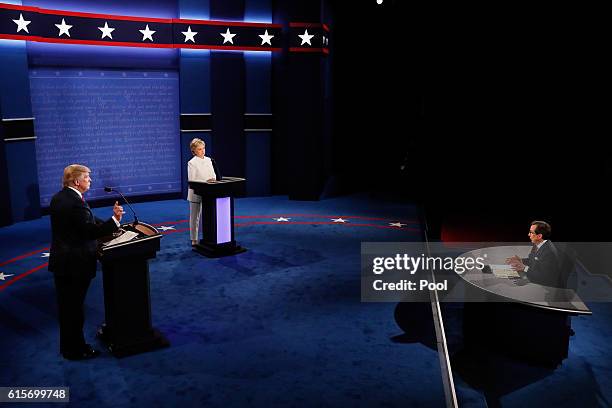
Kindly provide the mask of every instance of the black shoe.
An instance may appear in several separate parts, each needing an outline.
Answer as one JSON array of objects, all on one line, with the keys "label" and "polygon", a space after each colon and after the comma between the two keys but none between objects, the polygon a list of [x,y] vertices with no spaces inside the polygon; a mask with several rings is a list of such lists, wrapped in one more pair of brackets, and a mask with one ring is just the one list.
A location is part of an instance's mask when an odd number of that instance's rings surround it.
[{"label": "black shoe", "polygon": [[84,350],[77,352],[66,352],[62,353],[64,358],[70,360],[80,360],[91,359],[99,356],[100,352],[91,347],[89,344],[86,344]]}]

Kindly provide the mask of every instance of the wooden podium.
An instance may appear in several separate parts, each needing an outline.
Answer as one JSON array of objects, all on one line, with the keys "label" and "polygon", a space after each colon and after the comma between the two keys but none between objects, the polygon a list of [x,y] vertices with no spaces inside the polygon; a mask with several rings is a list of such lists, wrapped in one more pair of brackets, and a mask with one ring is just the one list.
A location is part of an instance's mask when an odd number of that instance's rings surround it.
[{"label": "wooden podium", "polygon": [[105,315],[105,322],[98,330],[98,336],[114,356],[119,357],[140,353],[169,346],[168,342],[161,333],[152,327],[149,286],[149,275],[148,260],[155,257],[160,248],[161,235],[153,226],[143,223],[135,225],[127,224],[121,226],[123,230],[139,234],[127,242],[107,244],[116,237],[110,236],[100,240],[99,257],[102,265],[104,293]]},{"label": "wooden podium", "polygon": [[189,187],[198,195],[202,197],[202,230],[203,238],[192,248],[197,252],[212,258],[227,256],[245,252],[246,249],[237,244],[235,240],[233,219],[234,213],[234,196],[243,194],[245,189],[245,178],[224,177],[220,180],[211,182],[189,182]]}]

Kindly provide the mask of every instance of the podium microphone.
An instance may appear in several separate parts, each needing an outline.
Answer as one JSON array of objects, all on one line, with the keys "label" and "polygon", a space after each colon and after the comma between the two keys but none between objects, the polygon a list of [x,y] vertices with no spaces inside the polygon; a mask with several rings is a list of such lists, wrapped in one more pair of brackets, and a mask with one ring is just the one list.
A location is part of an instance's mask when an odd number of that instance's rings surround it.
[{"label": "podium microphone", "polygon": [[118,189],[107,186],[105,186],[104,189],[105,192],[114,192],[118,193],[129,207],[133,213],[134,219],[133,225],[138,225],[139,223],[137,216],[134,210],[127,199]]},{"label": "podium microphone", "polygon": [[213,167],[214,172],[215,172],[217,182],[222,180],[222,176],[216,163],[214,159],[215,158],[210,157],[211,162]]}]

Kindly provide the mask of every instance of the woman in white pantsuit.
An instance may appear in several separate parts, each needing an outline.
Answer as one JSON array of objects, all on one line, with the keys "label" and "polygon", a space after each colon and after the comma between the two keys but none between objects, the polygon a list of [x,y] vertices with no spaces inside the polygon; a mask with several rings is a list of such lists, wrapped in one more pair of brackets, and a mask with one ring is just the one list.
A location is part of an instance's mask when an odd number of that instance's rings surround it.
[{"label": "woman in white pantsuit", "polygon": [[[205,142],[198,138],[194,138],[190,144],[190,148],[194,157],[188,163],[188,180],[198,182],[208,182],[216,180],[216,175],[210,158],[205,156]],[[191,244],[194,245],[198,243],[198,233],[200,220],[202,211],[201,196],[195,194],[193,190],[189,187],[187,199],[190,204],[190,232]]]}]

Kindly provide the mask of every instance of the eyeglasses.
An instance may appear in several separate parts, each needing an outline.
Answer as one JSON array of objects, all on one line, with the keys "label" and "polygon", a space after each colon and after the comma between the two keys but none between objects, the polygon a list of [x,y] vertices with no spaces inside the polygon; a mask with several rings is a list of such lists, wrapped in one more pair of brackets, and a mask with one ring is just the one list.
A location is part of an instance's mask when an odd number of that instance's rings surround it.
[{"label": "eyeglasses", "polygon": [[531,235],[538,235],[538,233],[531,231],[530,230],[528,234]]}]

